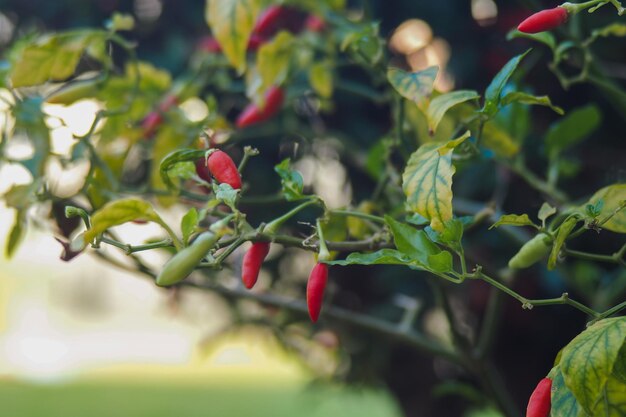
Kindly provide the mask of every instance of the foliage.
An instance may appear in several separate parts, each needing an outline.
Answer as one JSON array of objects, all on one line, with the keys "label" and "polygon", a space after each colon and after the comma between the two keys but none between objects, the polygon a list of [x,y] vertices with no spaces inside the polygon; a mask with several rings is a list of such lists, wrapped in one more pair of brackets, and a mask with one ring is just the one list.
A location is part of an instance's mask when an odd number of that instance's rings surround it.
[{"label": "foliage", "polygon": [[[436,65],[410,69],[407,61],[391,56],[378,24],[363,17],[355,20],[343,1],[291,1],[276,7],[259,0],[207,0],[205,17],[213,36],[190,57],[187,71],[177,76],[137,58],[137,46],[119,33],[135,28],[132,17],[116,13],[103,29],[85,29],[45,34],[18,42],[7,52],[7,70],[2,72],[8,114],[11,120],[0,139],[0,164],[16,163],[31,172],[32,183],[14,186],[3,195],[3,201],[17,213],[4,252],[10,258],[18,248],[28,227],[43,223],[32,208],[60,204],[68,216],[84,220],[60,236],[66,261],[84,252],[120,266],[120,261],[99,250],[102,244],[116,246],[129,258],[128,268],[167,285],[201,287],[231,298],[247,298],[294,313],[275,326],[283,329],[302,317],[304,307],[292,298],[304,286],[286,277],[275,277],[271,297],[220,283],[215,272],[236,262],[232,254],[246,242],[270,242],[311,253],[311,259],[330,265],[330,281],[354,265],[404,270],[433,284],[440,307],[448,321],[450,343],[427,336],[411,310],[398,325],[371,312],[337,308],[327,299],[320,321],[337,320],[403,342],[418,350],[452,361],[474,380],[479,399],[468,410],[468,415],[515,415],[515,406],[495,385],[487,355],[498,312],[497,307],[487,309],[478,341],[470,340],[459,331],[449,300],[454,287],[465,291],[471,283],[481,281],[516,300],[525,309],[549,305],[565,305],[581,311],[592,324],[563,349],[549,375],[553,380],[552,416],[625,416],[626,319],[614,316],[625,308],[622,283],[599,281],[583,301],[573,300],[565,290],[560,297],[532,299],[513,288],[514,269],[531,267],[567,275],[575,259],[590,268],[605,264],[625,269],[625,242],[610,255],[577,247],[583,237],[602,230],[601,238],[626,235],[626,183],[606,181],[592,189],[577,188],[573,200],[564,178],[576,174],[570,154],[601,127],[604,116],[599,104],[588,103],[564,110],[545,95],[535,95],[524,76],[541,62],[533,49],[509,58],[482,93],[474,90],[437,91],[437,81],[445,69]],[[585,82],[600,88],[620,116],[626,114],[626,92],[594,67],[593,44],[625,35],[623,24],[615,23],[592,31],[586,39],[560,39],[549,33],[530,35],[511,31],[509,39],[525,38],[552,53],[551,69],[564,89]],[[394,121],[374,144],[349,137],[348,127],[331,121],[343,90],[364,102],[380,106]],[[505,205],[498,185],[490,203],[455,186],[477,168],[506,173],[519,179],[538,199],[534,211]],[[64,156],[53,150],[47,112],[50,104],[71,105],[86,99],[96,101],[100,108],[86,134],[74,135],[72,149]],[[204,171],[211,147],[242,156],[238,168],[245,184],[240,191],[219,182]],[[233,126],[231,116],[252,101],[262,113],[265,93],[272,87],[285,93],[285,105],[242,130]],[[80,186],[69,195],[56,194],[48,167],[56,162],[65,167],[83,162],[90,166]],[[115,228],[126,223],[151,221],[162,227],[162,234],[139,246],[119,241]],[[364,176],[371,182],[370,195],[346,207],[335,207],[323,188],[357,186]],[[252,158],[260,154],[278,155],[281,147],[263,140],[291,135],[301,137],[303,146],[287,158],[269,157],[275,167],[262,171]],[[509,253],[485,259],[476,256],[477,230],[489,239],[513,238]],[[330,150],[341,154],[345,165],[356,165],[343,185],[320,160]],[[172,257],[160,270],[149,267],[140,252],[160,250]],[[30,158],[12,159],[8,148],[25,139],[34,150]],[[575,50],[584,56],[579,73],[573,76],[564,69]],[[185,103],[200,102],[208,111],[199,119],[190,118]],[[534,123],[528,106],[539,106],[550,126]],[[175,207],[186,213],[172,225],[160,213]],[[256,220],[254,205],[270,203],[270,216]],[[302,166],[317,166],[318,185],[309,177]],[[345,68],[364,76],[365,81],[346,80]],[[530,150],[535,138],[541,137],[540,158]],[[62,229],[67,219],[51,216],[49,221]],[[597,1],[583,3],[589,8],[619,1]],[[268,27],[269,10],[281,17]],[[536,166],[545,167],[545,176],[535,173]],[[324,24],[305,24],[313,16]],[[273,187],[275,194],[258,192]],[[272,174],[270,187],[263,182]]]}]

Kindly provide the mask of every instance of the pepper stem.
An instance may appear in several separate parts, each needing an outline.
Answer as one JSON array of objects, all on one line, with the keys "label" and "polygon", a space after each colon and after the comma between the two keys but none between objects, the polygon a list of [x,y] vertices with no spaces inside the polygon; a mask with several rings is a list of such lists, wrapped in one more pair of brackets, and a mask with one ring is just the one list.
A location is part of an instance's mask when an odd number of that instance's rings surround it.
[{"label": "pepper stem", "polygon": [[263,232],[270,234],[275,234],[282,225],[284,223],[289,219],[302,210],[307,207],[317,203],[320,201],[316,198],[312,198],[296,207],[291,210],[280,217],[274,220],[269,223],[263,228]]},{"label": "pepper stem", "polygon": [[323,263],[327,261],[331,260],[331,256],[326,244],[321,223],[319,217],[316,221],[316,225],[319,242],[319,248],[318,261]]}]

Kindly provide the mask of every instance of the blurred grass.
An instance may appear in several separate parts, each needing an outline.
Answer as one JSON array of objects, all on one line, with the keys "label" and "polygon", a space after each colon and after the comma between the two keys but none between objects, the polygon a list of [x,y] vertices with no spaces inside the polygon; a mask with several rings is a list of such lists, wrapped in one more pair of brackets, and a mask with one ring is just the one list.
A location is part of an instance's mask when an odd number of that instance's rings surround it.
[{"label": "blurred grass", "polygon": [[0,381],[0,402],[3,416],[18,417],[110,417],[114,416],[137,417],[193,417],[197,416],[242,417],[323,417],[335,416],[350,417],[397,417],[399,413],[391,398],[382,392],[370,390],[359,390],[324,384],[311,385],[255,386],[248,384],[221,386],[214,382],[208,383],[198,382],[191,384],[144,381],[140,382],[116,381],[100,381],[76,382],[64,384],[44,385],[13,381]]}]

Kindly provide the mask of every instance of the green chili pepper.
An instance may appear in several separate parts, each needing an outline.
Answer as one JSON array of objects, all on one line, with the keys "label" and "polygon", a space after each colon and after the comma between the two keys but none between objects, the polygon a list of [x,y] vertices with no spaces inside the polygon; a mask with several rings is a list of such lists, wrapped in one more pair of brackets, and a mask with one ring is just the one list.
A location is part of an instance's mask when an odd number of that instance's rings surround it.
[{"label": "green chili pepper", "polygon": [[525,243],[514,257],[509,260],[508,267],[515,269],[519,269],[528,268],[540,260],[550,252],[551,244],[546,243],[546,240],[550,237],[544,233],[540,233],[532,239]]}]

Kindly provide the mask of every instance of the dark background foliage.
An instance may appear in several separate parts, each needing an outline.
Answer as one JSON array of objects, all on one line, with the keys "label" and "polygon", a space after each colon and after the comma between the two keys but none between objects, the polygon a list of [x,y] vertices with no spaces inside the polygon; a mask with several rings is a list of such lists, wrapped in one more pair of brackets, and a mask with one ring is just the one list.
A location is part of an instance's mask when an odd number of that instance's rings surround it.
[{"label": "dark background foliage", "polygon": [[[115,10],[134,14],[140,23],[130,37],[140,42],[139,56],[176,74],[182,71],[199,38],[209,32],[204,22],[204,1],[158,0],[115,1],[105,0],[1,0],[0,10],[10,21],[0,21],[0,33],[7,33],[7,27],[16,26],[13,38],[34,30],[59,30],[87,26],[100,26]],[[482,28],[471,17],[469,0],[416,1],[412,0],[366,1],[366,12],[381,23],[381,34],[386,35],[410,16],[428,21],[436,35],[445,38],[451,45],[450,70],[454,76],[457,88],[483,89],[506,61],[531,46],[526,40],[506,41],[506,33],[535,8],[552,6],[553,2],[521,1],[498,1],[499,15],[495,23]],[[458,396],[433,396],[433,386],[451,375],[462,382],[465,377],[460,370],[441,360],[435,361],[393,341],[361,334],[355,329],[336,326],[343,339],[352,341],[347,348],[352,359],[351,382],[387,383],[409,416],[458,416],[468,400]],[[522,409],[535,382],[546,373],[559,349],[584,327],[585,317],[577,311],[561,305],[525,311],[512,299],[499,296],[490,302],[504,305],[493,350],[494,366],[501,371],[504,385],[512,392],[517,406]],[[531,59],[539,61],[525,76],[523,82],[536,92],[550,95],[552,101],[568,110],[593,102],[601,107],[604,116],[601,128],[590,138],[570,151],[568,157],[579,164],[577,175],[565,180],[564,189],[574,197],[583,197],[605,185],[626,180],[623,125],[624,115],[617,111],[595,86],[583,83],[565,92],[545,64],[546,55],[534,54]],[[415,295],[435,303],[430,278],[396,267],[350,267],[331,274],[340,290],[333,301],[340,306],[396,321],[403,312],[392,302],[397,294]],[[542,197],[509,172],[494,169],[489,161],[462,172],[455,181],[455,195],[487,201],[495,184],[506,183],[505,211],[535,213],[543,201]],[[585,283],[598,279],[610,279],[620,271],[612,265],[587,268],[573,261],[569,266],[549,272],[542,268],[526,269],[519,274],[515,290],[530,298],[558,296],[565,291],[585,300]],[[326,116],[325,122],[343,131],[366,149],[391,126],[390,109],[370,104],[339,91],[334,98],[338,104],[334,113]],[[495,291],[482,282],[471,282],[457,288],[453,306],[460,322],[468,327],[476,327],[488,304],[489,294]],[[473,242],[468,257],[500,269],[517,249],[497,235],[482,229],[471,232]],[[254,194],[276,192],[277,183],[271,167],[280,160],[293,137],[273,138],[261,146],[263,154],[251,162],[251,169],[259,173]],[[618,80],[626,78],[626,44],[618,38],[601,42],[597,48],[598,65]],[[548,126],[557,117],[544,108],[532,109],[532,134],[527,144],[528,165],[543,170],[542,139]],[[616,235],[603,231],[601,237],[590,234],[580,242],[580,249],[610,254],[619,243]],[[577,34],[614,20],[614,12],[607,7],[590,17],[577,17],[572,24]],[[374,181],[358,172],[350,173],[356,198],[367,195],[375,185]],[[350,67],[342,76],[358,79],[365,75]],[[340,157],[350,170],[348,151]],[[264,217],[263,207],[255,209],[254,216]],[[5,36],[0,38],[5,47],[11,40]],[[361,2],[350,2],[360,8]]]}]

